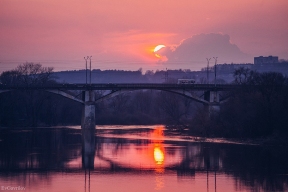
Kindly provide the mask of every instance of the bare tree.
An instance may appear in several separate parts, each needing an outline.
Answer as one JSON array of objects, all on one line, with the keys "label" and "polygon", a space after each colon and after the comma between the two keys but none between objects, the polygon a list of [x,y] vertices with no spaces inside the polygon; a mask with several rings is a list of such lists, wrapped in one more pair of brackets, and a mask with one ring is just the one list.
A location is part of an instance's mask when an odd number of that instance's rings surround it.
[{"label": "bare tree", "polygon": [[53,79],[52,75],[53,71],[53,68],[51,67],[44,67],[40,64],[38,64],[26,62],[26,63],[17,66],[16,70],[21,76],[21,83],[23,83],[27,85],[34,84],[45,84],[52,81]]},{"label": "bare tree", "polygon": [[20,79],[21,75],[18,71],[14,70],[10,70],[12,71],[6,71],[2,73],[0,77],[0,81],[2,84],[9,85],[16,85],[20,83]]},{"label": "bare tree", "polygon": [[111,99],[110,106],[115,114],[116,113],[117,113],[125,111],[126,108],[127,110],[127,106],[130,99],[130,96],[124,93],[123,93],[121,94],[120,94],[112,98]]},{"label": "bare tree", "polygon": [[162,92],[159,95],[158,102],[159,108],[165,113],[167,118],[170,123],[179,124],[179,125],[183,124],[183,118],[187,118],[189,114],[189,110],[191,106],[191,100],[172,93]]},{"label": "bare tree", "polygon": [[[55,83],[52,76],[53,68],[49,67],[44,67],[40,64],[26,62],[17,66],[14,70],[3,72],[0,77],[1,83],[9,85],[41,85],[51,83]],[[21,91],[10,93],[11,97],[15,97],[15,100],[10,104],[16,108],[21,108],[20,105],[25,110],[20,114],[14,115],[18,120],[21,115],[21,119],[23,119],[26,125],[31,126],[37,126],[38,122],[39,111],[41,110],[44,102],[47,97],[47,93],[40,91],[26,90],[28,91]],[[16,97],[17,100],[15,104]]]},{"label": "bare tree", "polygon": [[24,85],[41,84],[45,84],[54,82],[53,79],[52,72],[53,74],[53,68],[51,67],[42,67],[42,65],[33,63],[26,62],[26,63],[18,65],[15,70],[6,71],[1,74],[0,79],[2,84],[13,85],[17,85],[21,84]]},{"label": "bare tree", "polygon": [[239,67],[241,68],[235,70],[233,74],[235,80],[234,80],[236,84],[243,84],[247,83],[249,76],[251,76],[251,73],[253,73],[250,69],[242,67]]}]

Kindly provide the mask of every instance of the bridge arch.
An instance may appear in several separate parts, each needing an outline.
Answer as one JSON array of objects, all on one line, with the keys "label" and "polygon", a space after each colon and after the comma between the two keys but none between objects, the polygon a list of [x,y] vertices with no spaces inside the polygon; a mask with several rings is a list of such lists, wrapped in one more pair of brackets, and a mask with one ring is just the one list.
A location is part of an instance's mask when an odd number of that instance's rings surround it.
[{"label": "bridge arch", "polygon": [[[126,84],[114,84],[110,83],[108,84],[62,84],[40,85],[18,86],[14,86],[0,85],[0,94],[8,91],[17,90],[42,90],[63,96],[67,98],[81,103],[85,103],[83,97],[79,99],[77,95],[76,96],[69,91],[72,90],[81,90],[81,94],[88,90],[91,95],[94,90],[105,90],[110,92],[104,95],[97,99],[89,100],[90,103],[95,105],[98,102],[104,99],[113,97],[120,94],[124,92],[130,92],[136,90],[155,90],[164,91],[180,95],[206,105],[218,105],[223,102],[223,98],[220,99],[220,91],[226,91],[237,88],[237,85],[229,84],[220,84],[216,85],[208,84],[172,84],[148,83],[132,84],[134,83]],[[201,91],[205,92],[201,96],[194,94],[193,95],[193,91]]]},{"label": "bridge arch", "polygon": [[[201,98],[196,96],[185,90],[182,91],[178,90],[173,90],[161,89],[157,89],[153,88],[155,89],[149,89],[151,90],[155,90],[168,92],[183,96],[187,98],[191,99],[197,102],[201,103],[205,105],[209,105],[209,101],[207,101]],[[99,98],[95,99],[95,104],[104,100],[105,99],[112,98],[118,95],[122,94],[126,92],[129,92],[142,90],[144,89],[126,89],[124,90],[113,90],[109,93]],[[145,90],[147,90],[146,88]]]},{"label": "bridge arch", "polygon": [[[42,90],[44,91],[56,94],[56,95],[60,95],[64,97],[75,101],[83,104],[85,102],[82,100],[77,98],[77,96],[73,95],[66,91],[60,90]],[[0,90],[0,94],[7,92],[15,91],[13,90],[15,89],[11,89],[9,90]]]},{"label": "bridge arch", "polygon": [[[110,92],[104,95],[99,98],[93,100],[92,103],[94,105],[101,101],[105,99],[111,98],[121,94],[134,91],[145,90],[154,90],[163,91],[176,94],[188,98],[197,102],[205,105],[209,105],[213,104],[214,105],[218,103],[219,104],[223,102],[222,100],[220,101],[218,92],[217,91],[209,90],[206,92],[212,93],[217,95],[217,101],[215,102],[208,98],[201,98],[201,96],[194,95],[191,91],[187,91],[186,89],[172,89],[154,88],[156,87],[149,88],[145,87],[147,88],[130,89],[124,88],[126,89],[110,89]],[[80,95],[75,95],[70,92],[66,90],[54,89],[41,89],[41,90],[65,97],[66,98],[73,100],[79,103],[83,104],[85,103],[82,99],[76,98]],[[17,89],[8,89],[6,90],[0,90],[0,94],[3,93],[13,91]],[[81,92],[81,93],[86,90],[83,89]],[[227,100],[228,97],[224,99]],[[89,90],[92,91],[94,90]]]}]

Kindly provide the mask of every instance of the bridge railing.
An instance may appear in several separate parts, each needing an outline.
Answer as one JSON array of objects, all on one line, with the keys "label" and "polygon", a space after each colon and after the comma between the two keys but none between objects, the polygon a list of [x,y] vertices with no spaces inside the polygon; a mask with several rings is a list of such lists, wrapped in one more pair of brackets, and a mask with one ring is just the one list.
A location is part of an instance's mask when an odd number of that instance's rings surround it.
[{"label": "bridge railing", "polygon": [[50,89],[55,90],[59,89],[64,90],[107,90],[130,89],[160,89],[158,90],[165,89],[176,89],[180,90],[180,89],[203,90],[209,90],[213,89],[220,90],[235,89],[233,88],[239,87],[239,85],[227,84],[176,84],[171,84],[149,83],[115,83],[93,84],[69,84],[65,83],[67,84],[61,84],[39,85],[19,85],[17,86],[0,84],[0,90],[45,90]]}]

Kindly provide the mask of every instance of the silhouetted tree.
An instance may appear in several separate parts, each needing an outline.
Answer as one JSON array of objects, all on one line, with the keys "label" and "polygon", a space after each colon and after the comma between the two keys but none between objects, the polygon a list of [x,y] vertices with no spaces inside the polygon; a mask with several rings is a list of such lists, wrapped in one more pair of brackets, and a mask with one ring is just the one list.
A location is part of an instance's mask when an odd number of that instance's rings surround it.
[{"label": "silhouetted tree", "polygon": [[15,85],[20,84],[20,80],[21,74],[20,75],[19,71],[15,70],[10,70],[12,71],[6,71],[1,74],[0,78],[0,82],[5,85]]},{"label": "silhouetted tree", "polygon": [[[10,121],[10,123],[15,124],[18,120],[22,127],[23,123],[32,126],[37,126],[38,122],[39,111],[42,110],[42,107],[47,94],[40,91],[27,90],[25,91],[16,91],[9,93],[3,93],[10,98],[4,98],[0,101],[7,101],[0,104],[4,109],[11,108],[14,110],[6,114],[7,110],[2,110],[5,115]],[[14,70],[3,72],[0,77],[2,84],[11,85],[24,85],[28,86],[33,85],[42,85],[50,83],[55,83],[52,77],[53,68],[48,67],[44,67],[40,64],[30,63],[27,62],[17,66]]]},{"label": "silhouetted tree", "polygon": [[221,106],[221,110],[217,117],[213,122],[215,134],[234,137],[252,137],[271,136],[274,134],[281,135],[288,133],[287,127],[288,119],[287,121],[288,109],[288,87],[287,78],[282,75],[282,74],[274,72],[264,73],[260,73],[241,68],[235,71],[235,82],[240,85],[244,85],[239,89],[235,90],[232,97],[226,103]]},{"label": "silhouetted tree", "polygon": [[189,115],[192,100],[175,94],[174,93],[160,92],[158,98],[158,105],[161,110],[162,110],[166,117],[168,125],[169,124],[174,124],[181,125],[185,123],[184,119],[187,119]]}]

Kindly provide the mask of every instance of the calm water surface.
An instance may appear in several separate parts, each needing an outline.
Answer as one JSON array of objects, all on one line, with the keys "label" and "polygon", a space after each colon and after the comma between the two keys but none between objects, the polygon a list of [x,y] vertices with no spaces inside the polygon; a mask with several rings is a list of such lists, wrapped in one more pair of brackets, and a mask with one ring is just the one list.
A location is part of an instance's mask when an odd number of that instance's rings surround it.
[{"label": "calm water surface", "polygon": [[205,140],[201,138],[174,136],[166,131],[163,126],[98,126],[94,139],[82,141],[81,130],[78,126],[67,128],[5,129],[0,129],[0,191],[20,190],[24,191],[81,192],[91,191],[108,192],[149,192],[157,191],[174,192],[178,191],[211,192],[232,192],[241,191],[245,192],[256,191],[288,191],[288,150],[284,147],[262,146],[233,143],[218,139]]}]

